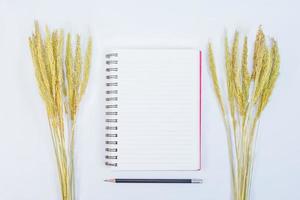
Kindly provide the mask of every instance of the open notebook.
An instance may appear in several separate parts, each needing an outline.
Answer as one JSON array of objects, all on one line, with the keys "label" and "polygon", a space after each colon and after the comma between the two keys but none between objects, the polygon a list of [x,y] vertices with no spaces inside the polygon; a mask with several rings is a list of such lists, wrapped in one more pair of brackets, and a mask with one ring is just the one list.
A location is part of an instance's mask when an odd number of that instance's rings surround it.
[{"label": "open notebook", "polygon": [[201,51],[193,49],[120,49],[107,52],[105,65],[106,71],[106,117],[105,121],[106,125],[106,160],[105,164],[116,169],[127,170],[200,170],[201,164]]}]

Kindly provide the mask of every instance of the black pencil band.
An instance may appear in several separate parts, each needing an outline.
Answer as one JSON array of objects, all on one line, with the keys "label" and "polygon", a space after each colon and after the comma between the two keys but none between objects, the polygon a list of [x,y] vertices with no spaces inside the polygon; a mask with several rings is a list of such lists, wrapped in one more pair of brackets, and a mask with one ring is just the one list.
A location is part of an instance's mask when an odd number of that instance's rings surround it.
[{"label": "black pencil band", "polygon": [[192,183],[192,180],[190,179],[116,179],[115,182],[118,183]]}]

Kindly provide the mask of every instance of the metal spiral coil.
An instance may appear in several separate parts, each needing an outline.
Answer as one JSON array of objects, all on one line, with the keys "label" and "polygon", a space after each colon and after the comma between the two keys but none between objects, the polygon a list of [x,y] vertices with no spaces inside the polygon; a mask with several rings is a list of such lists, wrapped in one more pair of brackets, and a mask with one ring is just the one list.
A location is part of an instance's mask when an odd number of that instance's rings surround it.
[{"label": "metal spiral coil", "polygon": [[105,84],[107,88],[105,92],[106,97],[105,99],[106,103],[105,108],[106,109],[105,114],[106,117],[105,122],[106,124],[105,129],[106,133],[105,136],[107,139],[104,143],[108,146],[105,149],[106,154],[105,157],[106,160],[105,165],[113,167],[117,167],[118,163],[117,164],[118,155],[117,157],[118,147],[117,149],[118,141],[117,142],[118,134],[118,109],[117,111],[118,105],[118,73],[117,75],[118,69],[117,65],[118,63],[118,53],[109,53],[105,55],[106,61],[105,60],[106,67],[105,72],[106,70],[106,80],[107,80]]}]

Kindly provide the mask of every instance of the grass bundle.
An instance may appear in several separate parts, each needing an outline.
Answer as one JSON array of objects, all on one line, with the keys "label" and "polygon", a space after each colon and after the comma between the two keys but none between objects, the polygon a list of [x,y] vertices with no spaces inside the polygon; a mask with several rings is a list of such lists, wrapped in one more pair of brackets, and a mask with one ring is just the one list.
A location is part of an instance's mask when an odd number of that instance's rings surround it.
[{"label": "grass bundle", "polygon": [[252,71],[249,70],[248,63],[248,44],[247,37],[244,38],[241,53],[239,50],[239,33],[235,32],[231,48],[229,46],[227,36],[225,39],[225,60],[226,82],[226,91],[222,91],[219,82],[211,43],[209,43],[208,52],[209,50],[209,63],[212,80],[218,103],[220,107],[227,134],[227,140],[230,164],[232,185],[232,195],[234,200],[250,200],[250,188],[253,169],[255,142],[257,135],[257,126],[262,113],[268,103],[279,74],[280,60],[279,52],[277,43],[273,38],[271,41],[271,46],[269,47],[261,27],[258,28],[254,47],[253,64]]},{"label": "grass bundle", "polygon": [[88,83],[92,49],[92,41],[89,39],[84,60],[82,57],[80,38],[77,34],[75,53],[73,51],[70,34],[67,35],[66,44],[64,34],[62,30],[57,30],[50,32],[47,27],[45,37],[42,37],[38,23],[36,21],[35,26],[35,31],[29,39],[29,44],[32,56],[36,78],[40,94],[42,98],[46,108],[56,159],[60,183],[62,200],[75,200],[74,161],[74,142],[76,121],[79,105]]}]

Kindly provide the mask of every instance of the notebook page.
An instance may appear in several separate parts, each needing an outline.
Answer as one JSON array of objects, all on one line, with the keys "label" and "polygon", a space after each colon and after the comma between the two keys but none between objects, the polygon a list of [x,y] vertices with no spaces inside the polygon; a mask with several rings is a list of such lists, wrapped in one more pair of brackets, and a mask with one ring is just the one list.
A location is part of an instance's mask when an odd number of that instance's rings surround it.
[{"label": "notebook page", "polygon": [[199,127],[200,93],[200,63],[199,51],[192,49],[138,49],[132,50],[124,49],[122,50],[117,50],[118,56],[118,151],[118,165],[117,169],[130,170],[196,170],[200,169],[200,133]]}]

